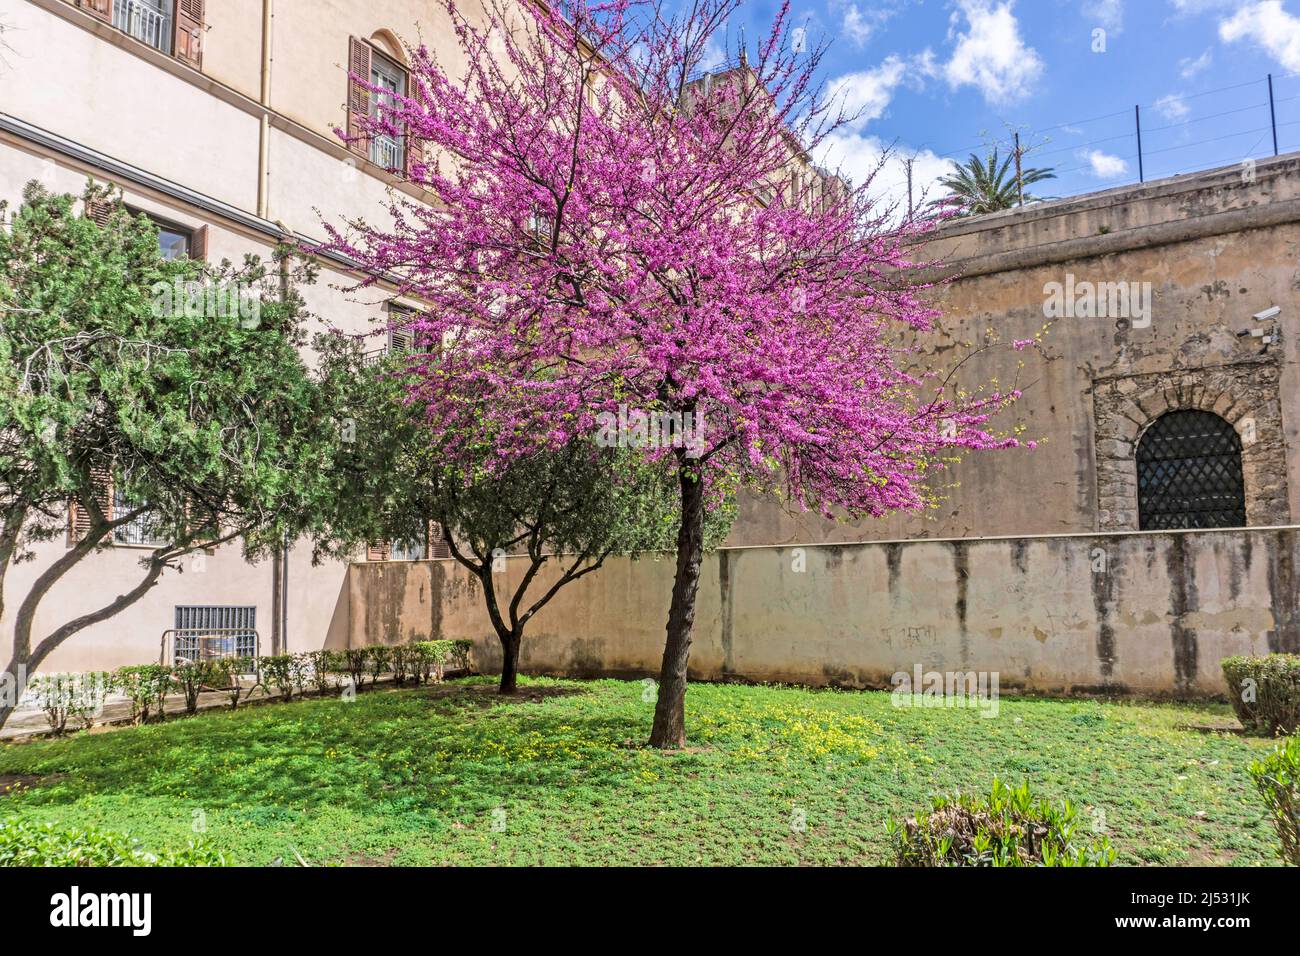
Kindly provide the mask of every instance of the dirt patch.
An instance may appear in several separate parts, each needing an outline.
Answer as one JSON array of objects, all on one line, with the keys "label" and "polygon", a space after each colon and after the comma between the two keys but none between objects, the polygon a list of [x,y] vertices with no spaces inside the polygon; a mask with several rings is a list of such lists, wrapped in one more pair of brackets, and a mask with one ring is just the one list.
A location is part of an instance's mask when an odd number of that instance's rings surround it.
[{"label": "dirt patch", "polygon": [[351,854],[345,858],[343,865],[353,867],[388,867],[393,865],[393,861],[398,852],[398,848],[390,848],[380,858],[363,854]]},{"label": "dirt patch", "polygon": [[55,784],[64,779],[65,775],[61,774],[38,775],[24,774],[0,774],[0,797],[23,790],[37,789]]}]

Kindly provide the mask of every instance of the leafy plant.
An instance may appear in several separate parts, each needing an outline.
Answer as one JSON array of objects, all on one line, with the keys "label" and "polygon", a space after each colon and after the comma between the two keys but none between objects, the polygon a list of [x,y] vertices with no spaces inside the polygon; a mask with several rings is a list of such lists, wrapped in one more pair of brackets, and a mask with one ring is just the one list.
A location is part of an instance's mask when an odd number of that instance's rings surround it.
[{"label": "leafy plant", "polygon": [[1220,662],[1229,690],[1229,699],[1239,720],[1248,731],[1270,735],[1300,733],[1300,654],[1271,654],[1263,657],[1228,657]]},{"label": "leafy plant", "polygon": [[[226,657],[214,661],[220,680],[230,702],[232,710],[237,709],[241,700],[247,700],[257,688],[262,686],[257,660],[249,657]],[[249,674],[258,675],[252,685],[246,685],[243,681],[243,677]]]},{"label": "leafy plant", "polygon": [[1291,737],[1267,756],[1253,762],[1249,771],[1264,799],[1280,840],[1279,854],[1287,863],[1300,867],[1300,737]]},{"label": "leafy plant", "polygon": [[347,648],[341,652],[345,672],[349,675],[352,686],[358,691],[362,688],[368,669],[368,662],[371,648],[361,647],[359,648]]},{"label": "leafy plant", "polygon": [[392,649],[385,645],[375,645],[368,648],[368,660],[370,669],[372,685],[377,683],[381,675],[390,671],[392,664]]},{"label": "leafy plant", "polygon": [[394,683],[399,687],[404,686],[410,676],[414,655],[409,645],[398,645],[390,648],[390,664],[394,677]]},{"label": "leafy plant", "polygon": [[311,653],[296,653],[291,655],[290,672],[293,683],[298,695],[303,695],[312,683],[314,672],[313,659]]},{"label": "leafy plant", "polygon": [[165,698],[173,683],[171,670],[161,664],[126,665],[114,671],[114,685],[125,694],[130,702],[132,723],[138,725],[148,722],[152,712],[161,720],[165,717]]},{"label": "leafy plant", "polygon": [[1037,202],[1041,199],[1029,193],[1028,187],[1056,177],[1050,168],[1022,168],[1019,184],[1013,171],[1014,153],[1001,160],[998,148],[993,148],[983,160],[973,152],[964,164],[953,163],[953,171],[940,179],[940,185],[949,190],[950,195],[937,201],[937,206],[954,208],[959,216],[979,215],[1014,208],[1021,200],[1021,186],[1024,190],[1023,202]]},{"label": "leafy plant", "polygon": [[282,700],[287,702],[292,700],[296,687],[295,661],[292,655],[279,655],[267,656],[260,658],[260,662],[264,679],[267,685],[277,689]]},{"label": "leafy plant", "polygon": [[101,672],[37,675],[31,682],[28,690],[37,697],[55,735],[63,735],[70,720],[77,720],[85,728],[91,727],[95,716],[102,711],[103,704],[111,688],[112,680],[109,674]]},{"label": "leafy plant", "polygon": [[178,662],[172,673],[172,683],[181,690],[185,701],[186,713],[193,714],[197,712],[199,697],[205,686],[214,686],[218,675],[212,661],[204,660],[183,660]]},{"label": "leafy plant", "polygon": [[1001,867],[1038,866],[1109,866],[1117,856],[1104,835],[1088,839],[1080,835],[1077,809],[1067,800],[1058,806],[1045,799],[1034,800],[1027,782],[1014,789],[995,778],[987,799],[958,794],[936,798],[930,811],[911,818],[891,820],[887,828],[894,845],[896,866],[978,866]]},{"label": "leafy plant", "polygon": [[109,832],[76,828],[58,828],[51,824],[40,825],[14,820],[0,821],[0,866],[63,867],[167,866],[171,867],[224,866],[224,857],[201,841],[191,841],[186,849],[155,854],[144,849],[137,839]]}]

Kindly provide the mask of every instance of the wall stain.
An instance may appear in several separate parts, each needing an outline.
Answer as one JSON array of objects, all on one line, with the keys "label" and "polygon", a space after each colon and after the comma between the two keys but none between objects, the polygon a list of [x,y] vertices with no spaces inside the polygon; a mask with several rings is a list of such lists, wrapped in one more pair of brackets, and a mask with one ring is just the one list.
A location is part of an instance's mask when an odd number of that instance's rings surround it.
[{"label": "wall stain", "polygon": [[721,643],[723,651],[722,674],[726,676],[735,674],[732,578],[733,552],[726,550],[718,551],[720,592],[721,624]]},{"label": "wall stain", "polygon": [[961,661],[964,666],[969,659],[969,640],[967,627],[969,573],[969,544],[964,541],[955,541],[951,543],[957,587],[957,595],[955,607],[959,628]]},{"label": "wall stain", "polygon": [[1269,651],[1273,653],[1300,653],[1300,578],[1297,574],[1295,555],[1297,544],[1295,530],[1277,531],[1277,543],[1269,553],[1268,584],[1275,627],[1268,634]]},{"label": "wall stain", "polygon": [[888,572],[888,588],[891,599],[897,600],[899,596],[899,587],[901,576],[902,543],[889,543],[884,546]]},{"label": "wall stain", "polygon": [[1091,578],[1091,588],[1097,623],[1096,653],[1104,686],[1112,682],[1116,657],[1115,629],[1113,619],[1114,610],[1117,604],[1118,578],[1118,554],[1114,554],[1100,573],[1094,569]]},{"label": "wall stain", "polygon": [[1011,551],[1013,563],[1017,570],[1022,574],[1028,574],[1028,570],[1029,541],[1024,538],[1016,539],[1011,542]]},{"label": "wall stain", "polygon": [[1186,696],[1194,691],[1197,676],[1198,652],[1197,633],[1195,629],[1186,625],[1186,616],[1191,612],[1199,610],[1199,596],[1195,579],[1195,567],[1187,552],[1185,534],[1174,534],[1171,539],[1166,557],[1166,565],[1171,586],[1170,601],[1172,614],[1170,622],[1176,692]]}]

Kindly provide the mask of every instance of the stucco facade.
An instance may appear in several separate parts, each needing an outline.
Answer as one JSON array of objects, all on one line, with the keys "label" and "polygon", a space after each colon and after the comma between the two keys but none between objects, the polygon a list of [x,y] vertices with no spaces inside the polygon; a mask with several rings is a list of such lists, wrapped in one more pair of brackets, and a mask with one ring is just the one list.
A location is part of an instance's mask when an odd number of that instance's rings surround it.
[{"label": "stucco facade", "polygon": [[[323,239],[322,217],[380,219],[392,189],[420,199],[423,193],[346,147],[334,132],[345,124],[349,38],[359,37],[395,59],[401,56],[400,38],[430,44],[441,56],[455,56],[455,45],[436,5],[418,0],[375,0],[364,5],[343,0],[227,0],[206,3],[200,68],[133,36],[68,0],[0,0],[7,48],[0,60],[0,198],[16,205],[25,184],[34,179],[53,191],[81,194],[88,177],[122,187],[127,206],[188,230],[206,229],[208,260],[239,259],[251,252],[266,258],[286,230],[308,240]],[[287,553],[285,635],[275,644],[273,561],[249,565],[232,546],[171,572],[135,605],[101,626],[87,630],[52,655],[44,667],[49,670],[106,668],[158,659],[162,632],[173,625],[177,605],[254,607],[262,652],[340,646],[346,641],[346,565],[334,562],[312,567],[309,546],[300,543]],[[37,635],[128,590],[140,578],[141,549],[116,545],[80,563],[45,600],[33,631]],[[302,289],[315,331],[327,325],[353,332],[383,328],[387,293],[382,287],[355,296],[338,291],[355,281],[341,263],[326,259],[318,283]],[[66,545],[57,541],[36,546],[35,559],[12,567],[7,583],[10,595],[19,594]],[[7,640],[13,622],[0,621],[0,640]]]}]

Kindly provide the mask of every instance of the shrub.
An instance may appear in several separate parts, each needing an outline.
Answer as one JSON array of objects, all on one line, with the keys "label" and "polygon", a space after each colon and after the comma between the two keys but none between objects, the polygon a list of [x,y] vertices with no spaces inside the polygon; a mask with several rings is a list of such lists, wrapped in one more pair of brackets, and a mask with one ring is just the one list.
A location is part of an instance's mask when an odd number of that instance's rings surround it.
[{"label": "shrub", "polygon": [[247,699],[261,684],[260,678],[250,686],[246,686],[241,680],[242,676],[251,673],[257,674],[258,668],[258,660],[248,657],[230,657],[218,659],[212,662],[216,668],[220,682],[230,701],[232,710],[236,709],[242,699]]},{"label": "shrub", "polygon": [[101,712],[112,683],[111,675],[103,672],[90,672],[83,674],[39,674],[31,682],[28,689],[37,696],[51,728],[56,735],[63,735],[70,719],[78,721],[86,729],[92,725],[95,716]]},{"label": "shrub", "polygon": [[1277,830],[1281,844],[1279,855],[1290,865],[1300,866],[1300,737],[1291,737],[1271,754],[1252,763],[1249,770],[1267,805],[1270,816]]},{"label": "shrub", "polygon": [[409,645],[399,645],[390,648],[390,664],[395,684],[400,687],[404,686],[411,674],[414,655]]},{"label": "shrub", "polygon": [[83,829],[60,829],[51,824],[38,825],[12,820],[0,821],[0,866],[56,867],[151,866],[225,866],[222,855],[201,842],[191,842],[186,849],[155,854],[144,850],[137,839],[112,833]]},{"label": "shrub", "polygon": [[192,714],[197,713],[199,696],[205,686],[215,687],[218,681],[219,673],[213,662],[201,660],[195,661],[183,660],[178,662],[172,673],[172,683],[181,690],[184,697],[186,712]]},{"label": "shrub", "polygon": [[312,683],[314,672],[313,659],[311,653],[298,653],[291,655],[290,672],[293,683],[299,696],[305,695],[307,689]]},{"label": "shrub", "polygon": [[1300,731],[1300,654],[1271,654],[1263,657],[1232,657],[1223,659],[1221,665],[1229,690],[1229,699],[1241,723],[1248,731],[1269,735],[1288,734]]},{"label": "shrub", "polygon": [[1033,866],[1110,866],[1116,855],[1103,835],[1086,842],[1078,833],[1077,809],[1067,801],[1058,806],[1046,800],[1034,800],[1027,783],[1013,789],[995,778],[988,799],[959,795],[936,798],[931,811],[913,818],[891,821],[888,830],[893,840],[897,866],[979,866],[1002,867]]},{"label": "shrub", "polygon": [[368,648],[368,657],[372,686],[377,683],[381,675],[390,671],[392,654],[390,648],[385,645],[376,645]]},{"label": "shrub", "polygon": [[260,662],[264,679],[267,685],[277,689],[283,701],[292,701],[295,689],[295,677],[294,658],[289,655],[275,655],[260,658]]},{"label": "shrub", "polygon": [[368,663],[371,648],[362,647],[360,648],[349,648],[340,652],[343,664],[343,669],[349,676],[353,687],[358,691],[362,688],[368,669]]},{"label": "shrub", "polygon": [[324,694],[336,685],[331,675],[333,662],[331,656],[333,652],[321,650],[302,654],[304,671],[308,681],[320,694]]},{"label": "shrub", "polygon": [[165,718],[164,706],[165,698],[172,685],[172,678],[170,669],[161,665],[127,665],[114,672],[113,682],[130,700],[132,722],[138,725],[148,721],[152,711],[161,720]]}]

